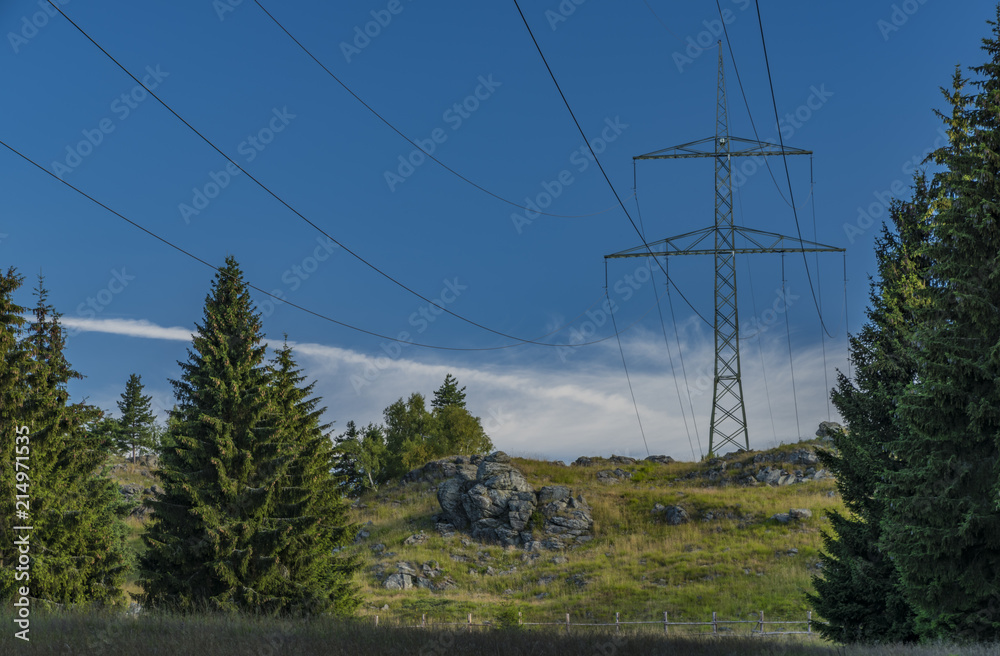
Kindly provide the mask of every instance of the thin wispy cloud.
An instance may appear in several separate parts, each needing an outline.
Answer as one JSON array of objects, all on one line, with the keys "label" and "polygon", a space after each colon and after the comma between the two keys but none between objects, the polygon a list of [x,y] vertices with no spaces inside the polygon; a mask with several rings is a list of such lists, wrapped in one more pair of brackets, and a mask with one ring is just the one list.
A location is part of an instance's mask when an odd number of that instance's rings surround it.
[{"label": "thin wispy cloud", "polygon": [[177,341],[191,341],[192,333],[190,329],[178,327],[168,327],[160,326],[144,320],[137,320],[110,318],[106,319],[92,319],[64,316],[59,320],[65,327],[82,332],[95,332],[133,337]]},{"label": "thin wispy cloud", "polygon": [[[616,342],[581,350],[567,359],[524,355],[501,364],[454,360],[447,363],[408,357],[391,358],[323,344],[290,342],[308,379],[317,381],[315,390],[328,408],[327,419],[335,422],[335,430],[341,430],[349,419],[361,424],[381,421],[384,407],[417,391],[429,397],[449,372],[467,387],[469,409],[478,416],[497,447],[511,453],[569,461],[581,455],[609,455],[613,453],[643,457],[649,452],[687,460],[707,452],[712,395],[713,348],[710,340],[694,330],[680,333],[688,376],[685,386],[673,336],[671,342],[677,377],[671,375],[661,333],[638,330],[622,343],[628,361],[636,364],[630,370],[636,405],[632,401]],[[828,419],[827,382],[833,385],[836,367],[845,368],[843,342],[827,342],[826,376],[821,345],[796,351],[794,387],[786,342],[775,333],[746,343],[742,357],[745,404],[752,448],[762,448],[811,436],[819,421]],[[64,323],[79,330],[142,338],[189,341],[192,331],[143,321],[112,319],[67,319]],[[639,430],[636,407],[646,436]],[[272,348],[279,346],[280,340],[268,340]]]}]

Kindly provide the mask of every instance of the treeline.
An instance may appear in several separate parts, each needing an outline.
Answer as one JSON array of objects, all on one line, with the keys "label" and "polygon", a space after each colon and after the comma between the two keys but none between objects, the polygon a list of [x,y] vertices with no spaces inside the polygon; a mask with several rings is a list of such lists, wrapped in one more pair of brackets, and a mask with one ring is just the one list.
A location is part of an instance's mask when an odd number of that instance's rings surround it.
[{"label": "treeline", "polygon": [[849,514],[832,514],[833,535],[827,536],[823,575],[815,578],[815,607],[830,623],[823,633],[837,641],[874,643],[938,639],[1000,640],[1000,26],[1000,5],[990,38],[983,41],[988,62],[970,69],[977,79],[969,80],[957,68],[950,89],[942,90],[950,108],[939,116],[947,127],[948,143],[930,155],[936,173],[916,176],[911,199],[895,202],[876,246],[878,273],[873,280],[866,325],[849,341],[854,378],[841,375],[831,397],[850,427],[834,439],[839,454],[826,454],[822,460],[834,471]]},{"label": "treeline", "polygon": [[[138,571],[143,606],[183,611],[204,610],[243,611],[281,615],[350,614],[360,602],[353,578],[357,563],[341,551],[357,533],[347,517],[346,498],[435,457],[460,452],[483,452],[493,448],[479,421],[465,409],[465,392],[449,374],[427,410],[419,393],[386,408],[384,425],[357,430],[352,421],[336,442],[322,417],[325,410],[302,374],[288,340],[268,359],[261,322],[238,264],[230,256],[215,277],[178,378],[171,381],[176,400],[165,428],[158,425],[139,375],[130,375],[114,418],[96,406],[70,402],[67,382],[80,376],[65,359],[65,333],[40,278],[32,319],[13,299],[24,281],[12,268],[0,276],[0,556],[0,601],[27,596],[39,603],[121,605],[127,600],[121,588],[127,577]],[[138,560],[127,544],[126,518],[132,509],[108,474],[113,456],[159,455],[155,476],[164,492],[148,502],[153,511],[143,536],[146,548]]]},{"label": "treeline", "polygon": [[493,450],[492,442],[485,432],[478,417],[473,416],[466,408],[464,387],[460,388],[451,374],[447,374],[442,385],[435,393],[429,412],[422,394],[414,393],[405,401],[401,398],[383,411],[384,425],[372,424],[360,429],[350,420],[346,426],[347,430],[336,438],[337,471],[349,496],[356,496],[428,462],[448,455],[486,453]]}]

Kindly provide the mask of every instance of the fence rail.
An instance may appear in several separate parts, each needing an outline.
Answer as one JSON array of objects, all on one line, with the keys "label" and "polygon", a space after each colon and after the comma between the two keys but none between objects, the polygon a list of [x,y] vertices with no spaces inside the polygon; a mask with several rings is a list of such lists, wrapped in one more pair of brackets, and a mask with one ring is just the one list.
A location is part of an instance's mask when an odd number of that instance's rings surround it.
[{"label": "fence rail", "polygon": [[[755,619],[732,620],[728,619],[719,619],[716,612],[712,612],[711,621],[670,621],[668,612],[663,612],[663,620],[622,620],[620,614],[616,611],[613,622],[573,622],[569,613],[565,614],[565,621],[532,622],[524,620],[522,613],[518,613],[518,626],[549,626],[563,628],[568,632],[574,627],[615,627],[615,632],[620,632],[623,627],[636,626],[662,626],[664,635],[670,635],[670,627],[710,627],[712,631],[684,631],[683,635],[695,635],[718,636],[740,634],[728,629],[726,625],[752,625],[748,635],[761,637],[772,636],[796,635],[819,636],[813,629],[813,625],[827,623],[812,618],[812,611],[807,611],[805,620],[766,620],[763,611],[759,611]],[[429,622],[425,613],[418,624],[406,624],[392,623],[392,625],[413,628],[457,627],[466,628],[470,631],[475,627],[497,628],[498,623],[489,621],[473,622],[473,613],[468,613],[466,622]],[[785,628],[794,625],[805,625],[805,630],[767,630],[767,626],[778,626]],[[374,615],[374,623],[376,627],[380,626],[379,615]]]}]

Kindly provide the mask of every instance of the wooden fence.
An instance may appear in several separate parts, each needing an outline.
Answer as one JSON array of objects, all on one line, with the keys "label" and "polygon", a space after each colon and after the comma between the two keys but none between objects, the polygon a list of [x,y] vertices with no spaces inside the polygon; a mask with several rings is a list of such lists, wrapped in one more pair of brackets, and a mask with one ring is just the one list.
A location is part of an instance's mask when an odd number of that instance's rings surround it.
[{"label": "wooden fence", "polygon": [[[759,611],[754,619],[736,620],[719,619],[716,612],[712,612],[711,620],[702,622],[686,621],[671,621],[668,612],[663,612],[663,620],[628,621],[622,619],[616,611],[613,622],[572,622],[570,613],[565,614],[565,621],[551,622],[535,622],[525,621],[521,612],[518,613],[518,626],[529,627],[556,627],[570,632],[575,627],[605,627],[608,631],[612,626],[617,634],[625,627],[662,627],[663,635],[706,636],[747,635],[759,637],[793,635],[820,636],[812,630],[814,624],[827,624],[819,620],[813,620],[811,611],[806,612],[806,620],[766,620],[763,611]],[[497,628],[499,624],[490,621],[474,622],[472,613],[468,613],[467,622],[429,622],[425,613],[418,624],[398,624],[394,622],[389,625],[419,628],[456,627],[471,631],[474,627]],[[749,632],[741,632],[729,627],[734,624],[736,628],[748,628]],[[788,627],[804,625],[804,630],[788,630]],[[379,615],[374,615],[374,626],[379,627]],[[671,626],[676,628],[671,634]]]}]

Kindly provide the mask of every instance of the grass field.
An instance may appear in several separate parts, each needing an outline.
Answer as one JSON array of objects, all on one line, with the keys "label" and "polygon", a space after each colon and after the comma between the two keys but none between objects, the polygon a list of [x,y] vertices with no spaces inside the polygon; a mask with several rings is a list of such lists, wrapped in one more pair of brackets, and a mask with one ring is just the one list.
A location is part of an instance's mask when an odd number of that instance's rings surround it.
[{"label": "grass field", "polygon": [[815,639],[726,637],[714,638],[665,638],[661,635],[638,635],[593,629],[566,633],[560,630],[488,629],[465,630],[404,628],[389,626],[374,627],[372,621],[320,619],[307,622],[233,616],[203,616],[185,617],[151,614],[136,618],[100,613],[67,612],[54,614],[34,613],[28,643],[13,637],[11,617],[5,610],[0,619],[6,628],[0,636],[0,654],[50,655],[89,654],[108,656],[163,656],[203,654],[214,656],[334,656],[436,655],[465,656],[597,656],[634,655],[739,656],[992,656],[1000,654],[1000,645],[961,645],[939,644],[917,646],[839,647]]},{"label": "grass field", "polygon": [[[832,479],[779,487],[724,484],[708,476],[719,464],[689,463],[619,465],[597,460],[592,467],[571,467],[543,461],[515,458],[513,462],[536,489],[549,484],[566,485],[586,498],[593,511],[595,538],[585,545],[561,553],[547,552],[533,560],[521,550],[484,545],[458,536],[444,538],[435,531],[432,516],[439,511],[435,484],[423,482],[388,486],[361,499],[352,512],[354,520],[370,535],[349,549],[363,564],[358,580],[366,603],[361,614],[414,622],[424,614],[438,621],[465,619],[469,613],[486,620],[513,606],[528,621],[558,621],[569,612],[574,621],[613,621],[615,611],[628,620],[657,620],[667,611],[671,619],[707,620],[715,610],[720,618],[747,619],[762,610],[768,618],[804,620],[810,607],[806,598],[817,570],[826,510],[844,508]],[[447,591],[420,589],[393,592],[384,588],[376,574],[391,570],[401,561],[417,564],[434,562],[457,586]],[[672,527],[650,512],[655,503],[684,506],[692,521]],[[632,473],[632,479],[610,486],[597,481],[597,471],[618,467]],[[752,451],[726,462],[734,476],[757,471]],[[776,513],[788,512],[790,508],[809,508],[812,518],[783,525],[769,518]],[[782,456],[814,443],[801,443],[763,452],[779,461],[766,463],[793,471],[802,465],[780,464]],[[428,538],[421,544],[405,545],[405,539],[422,531]]]},{"label": "grass field", "polygon": [[[336,654],[358,656],[391,654],[525,656],[563,655],[680,654],[695,656],[1000,656],[1000,645],[947,645],[846,647],[829,644],[817,636],[749,637],[753,624],[721,625],[719,636],[695,636],[674,625],[666,638],[661,624],[616,627],[577,625],[614,623],[616,611],[622,621],[661,622],[665,610],[671,622],[707,622],[716,611],[720,620],[754,620],[762,610],[767,620],[804,620],[817,564],[828,509],[844,509],[832,479],[779,487],[736,485],[732,480],[759,469],[752,451],[727,460],[723,477],[718,462],[620,465],[598,460],[588,468],[520,458],[513,461],[536,489],[549,484],[566,485],[589,501],[595,519],[594,540],[574,549],[532,557],[521,550],[480,544],[462,536],[440,537],[431,519],[438,510],[435,483],[392,484],[359,500],[351,510],[352,518],[368,535],[347,549],[362,563],[356,579],[364,602],[354,619],[317,618],[310,621],[211,615],[176,616],[146,611],[135,616],[105,611],[66,610],[55,612],[33,609],[29,643],[16,638],[11,608],[0,609],[0,654],[100,654],[110,656],[194,654],[257,656]],[[388,591],[375,574],[392,570],[400,560],[418,565],[431,561],[456,584],[449,590]],[[650,512],[655,503],[683,505],[692,521],[671,527]],[[802,468],[783,461],[795,450],[817,443],[799,443],[763,452],[769,467]],[[129,465],[115,472],[120,483],[148,487],[155,481],[140,467]],[[597,481],[597,471],[617,467],[632,473],[631,479],[610,486]],[[809,508],[812,517],[785,525],[769,518],[792,508]],[[139,552],[145,522],[130,519],[131,545]],[[574,627],[515,626],[519,621],[563,623],[568,612]],[[405,545],[406,538],[423,530],[425,542]],[[125,588],[132,596],[141,591],[132,576]],[[688,632],[711,631],[705,627],[687,627]],[[426,614],[428,627],[414,628]],[[464,624],[472,613],[474,627]]]}]

